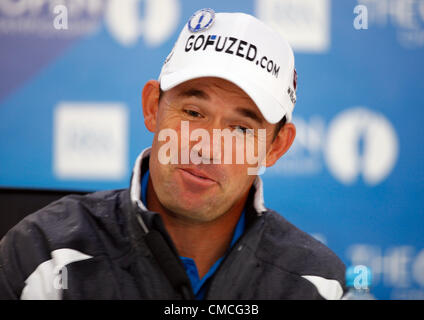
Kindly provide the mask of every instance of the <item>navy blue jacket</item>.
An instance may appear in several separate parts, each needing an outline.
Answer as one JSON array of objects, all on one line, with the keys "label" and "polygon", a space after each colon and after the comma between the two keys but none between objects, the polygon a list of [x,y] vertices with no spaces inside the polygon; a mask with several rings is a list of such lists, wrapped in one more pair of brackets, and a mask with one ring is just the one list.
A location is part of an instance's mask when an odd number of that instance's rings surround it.
[{"label": "navy blue jacket", "polygon": [[[97,192],[86,195],[69,195],[26,217],[6,234],[0,243],[0,299],[180,299],[188,297],[175,284],[160,264],[165,263],[179,271],[184,270],[176,250],[158,213],[148,211],[140,199],[140,177],[148,168],[148,158],[150,150],[146,149],[139,156],[134,167],[130,188],[119,190]],[[290,223],[279,214],[264,207],[261,180],[259,176],[252,187],[245,207],[246,219],[245,232],[230,250],[209,282],[204,299],[339,299],[343,295],[345,266],[335,254],[324,245]],[[168,252],[167,260],[159,260],[146,236],[149,232],[159,234],[166,244]],[[184,275],[178,280],[185,281]]]}]

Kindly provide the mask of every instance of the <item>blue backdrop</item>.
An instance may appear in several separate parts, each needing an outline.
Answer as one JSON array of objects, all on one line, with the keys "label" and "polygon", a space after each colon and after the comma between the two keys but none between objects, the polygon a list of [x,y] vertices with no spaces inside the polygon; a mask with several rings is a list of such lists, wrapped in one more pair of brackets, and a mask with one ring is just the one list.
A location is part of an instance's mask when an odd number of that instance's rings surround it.
[{"label": "blue backdrop", "polygon": [[294,119],[298,132],[294,147],[272,168],[267,169],[264,175],[266,205],[280,212],[290,221],[321,240],[337,253],[346,264],[367,264],[374,272],[373,293],[380,299],[424,299],[424,218],[423,213],[424,157],[422,120],[424,103],[424,0],[255,0],[244,1],[120,0],[63,1],[64,6],[57,6],[56,1],[0,0],[0,186],[92,190],[127,187],[133,162],[140,151],[151,143],[152,136],[144,127],[140,101],[141,90],[147,80],[156,78],[181,29],[193,12],[206,6],[219,11],[239,11],[254,14],[281,32],[293,46],[298,76],[298,91]]}]

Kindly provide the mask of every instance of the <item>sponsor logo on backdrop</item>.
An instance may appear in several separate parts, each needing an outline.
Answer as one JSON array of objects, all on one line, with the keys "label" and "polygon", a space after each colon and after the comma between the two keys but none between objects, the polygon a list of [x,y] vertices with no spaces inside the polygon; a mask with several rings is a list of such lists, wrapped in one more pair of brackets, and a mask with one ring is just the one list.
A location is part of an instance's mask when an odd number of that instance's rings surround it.
[{"label": "sponsor logo on backdrop", "polygon": [[365,183],[369,185],[374,185],[378,184],[384,180],[392,170],[396,162],[398,154],[398,140],[394,129],[391,124],[383,115],[365,108],[358,107],[346,110],[335,117],[330,124],[327,132],[325,154],[326,163],[330,172],[341,182],[348,185],[354,183],[361,174]]},{"label": "sponsor logo on backdrop", "polygon": [[[180,18],[180,4],[179,0],[148,0],[144,1],[138,0],[110,0],[107,5],[105,17],[106,25],[111,35],[123,46],[130,46],[136,43],[141,36],[148,46],[157,46],[168,40],[171,35],[176,31]],[[143,7],[143,16],[141,13]]]},{"label": "sponsor logo on backdrop", "polygon": [[127,107],[123,104],[117,103],[61,102],[54,111],[54,142],[53,162],[54,174],[60,179],[99,180],[118,180],[124,178],[128,170],[127,160],[128,122]]},{"label": "sponsor logo on backdrop", "polygon": [[392,171],[397,161],[399,149],[396,131],[386,117],[379,113],[363,107],[348,108],[337,115],[326,125],[324,119],[319,116],[313,116],[308,120],[294,116],[293,121],[297,128],[297,135],[291,150],[285,155],[272,167],[268,168],[267,172],[276,175],[297,175],[310,176],[320,174],[326,166],[335,179],[346,185],[352,185],[361,177],[366,185],[373,186],[383,182]]},{"label": "sponsor logo on backdrop", "polygon": [[293,144],[289,150],[274,166],[267,168],[267,172],[274,175],[303,176],[310,176],[318,174],[322,171],[323,167],[322,154],[325,141],[325,120],[320,116],[313,116],[309,119],[305,119],[297,116],[293,116],[293,122],[296,127],[296,137]]},{"label": "sponsor logo on backdrop", "polygon": [[75,37],[88,35],[99,30],[104,19],[106,27],[113,39],[123,46],[130,46],[136,44],[139,38],[143,38],[144,42],[150,46],[157,46],[168,40],[171,35],[176,31],[180,17],[180,0],[88,0],[84,1],[76,0],[22,0],[18,1],[6,0],[0,2],[0,34],[21,35],[35,35],[40,37],[49,38]]},{"label": "sponsor logo on backdrop", "polygon": [[395,246],[384,248],[377,245],[365,244],[353,244],[348,248],[346,252],[348,260],[351,261],[351,265],[356,265],[360,264],[365,265],[371,268],[373,278],[372,283],[372,287],[381,286],[392,288],[390,299],[424,299],[424,249],[406,245]]},{"label": "sponsor logo on backdrop", "polygon": [[399,44],[406,48],[424,47],[424,0],[406,0],[402,1],[396,0],[357,0],[357,3],[366,7],[368,20],[367,26],[368,28],[375,27],[383,28],[384,27],[395,27],[397,40]]},{"label": "sponsor logo on backdrop", "polygon": [[285,39],[289,42],[295,51],[302,52],[315,52],[313,53],[325,52],[330,48],[330,22],[331,18],[330,11],[331,0],[256,0],[256,13],[257,17],[280,32]]}]

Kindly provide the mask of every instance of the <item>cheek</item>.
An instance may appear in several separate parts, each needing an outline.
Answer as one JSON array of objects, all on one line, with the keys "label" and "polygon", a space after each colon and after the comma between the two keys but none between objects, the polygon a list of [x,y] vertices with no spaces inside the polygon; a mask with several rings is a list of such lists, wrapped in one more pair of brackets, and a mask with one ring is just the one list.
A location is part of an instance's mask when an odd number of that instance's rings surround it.
[{"label": "cheek", "polygon": [[175,152],[179,149],[179,145],[181,126],[181,122],[176,119],[172,117],[165,119],[159,116],[159,120],[157,124],[157,129],[154,136],[152,144],[152,155],[155,159],[159,160],[163,150],[167,150],[166,154],[163,154],[166,158],[172,156],[168,153],[172,150]]},{"label": "cheek", "polygon": [[178,111],[178,110],[173,109],[164,105],[159,106],[156,122],[156,127],[159,132],[159,130],[168,129],[172,129],[177,130],[181,125],[181,115]]},{"label": "cheek", "polygon": [[151,157],[151,162],[149,167],[151,179],[152,179],[153,187],[159,199],[163,200],[165,198],[169,195],[170,190],[178,190],[176,182],[173,178],[172,171],[172,166],[168,165],[164,165],[152,158]]},{"label": "cheek", "polygon": [[179,130],[181,127],[181,118],[174,113],[168,112],[164,112],[159,115],[158,119],[157,126],[159,130],[168,129]]},{"label": "cheek", "polygon": [[249,165],[243,164],[234,164],[230,165],[224,165],[222,166],[225,177],[224,179],[225,183],[224,187],[225,191],[231,191],[231,193],[237,193],[235,194],[243,193],[250,184],[252,180],[252,176],[248,175],[248,171]]}]

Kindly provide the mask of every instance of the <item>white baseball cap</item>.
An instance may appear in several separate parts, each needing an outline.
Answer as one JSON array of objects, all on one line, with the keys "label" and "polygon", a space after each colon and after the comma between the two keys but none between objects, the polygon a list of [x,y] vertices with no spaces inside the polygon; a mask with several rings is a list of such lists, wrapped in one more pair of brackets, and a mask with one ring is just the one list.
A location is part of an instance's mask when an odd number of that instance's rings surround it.
[{"label": "white baseball cap", "polygon": [[294,56],[293,51],[287,41],[278,33],[253,16],[242,13],[216,13],[211,9],[201,9],[192,15],[180,34],[171,52],[166,59],[161,71],[159,79],[161,89],[166,91],[188,80],[203,77],[217,77],[225,79],[237,85],[254,101],[264,117],[270,123],[277,123],[285,116],[290,123],[296,99],[296,88],[297,76],[294,65]]}]

